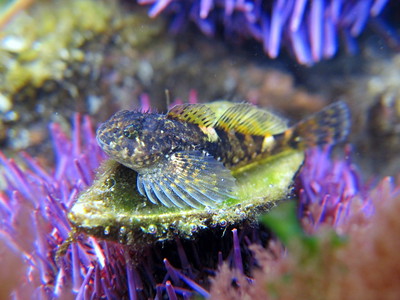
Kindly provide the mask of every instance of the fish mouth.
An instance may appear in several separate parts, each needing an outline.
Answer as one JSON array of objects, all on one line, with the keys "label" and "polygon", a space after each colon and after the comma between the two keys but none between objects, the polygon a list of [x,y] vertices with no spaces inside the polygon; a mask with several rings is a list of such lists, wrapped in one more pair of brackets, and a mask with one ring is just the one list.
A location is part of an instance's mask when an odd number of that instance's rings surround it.
[{"label": "fish mouth", "polygon": [[105,123],[102,123],[98,128],[96,132],[96,137],[97,143],[98,143],[100,147],[104,149],[104,145],[105,147],[108,143],[105,141],[108,139],[106,139],[104,131]]},{"label": "fish mouth", "polygon": [[102,139],[100,135],[96,135],[96,139],[98,144],[101,148],[104,148],[105,144],[105,143]]}]

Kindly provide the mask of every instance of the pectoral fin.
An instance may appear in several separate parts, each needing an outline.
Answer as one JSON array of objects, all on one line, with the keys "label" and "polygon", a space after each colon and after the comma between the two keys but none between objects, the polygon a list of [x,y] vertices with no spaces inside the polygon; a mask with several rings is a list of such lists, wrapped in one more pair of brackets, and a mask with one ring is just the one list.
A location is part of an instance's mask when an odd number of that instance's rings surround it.
[{"label": "pectoral fin", "polygon": [[234,190],[236,186],[235,179],[231,174],[230,170],[224,167],[223,163],[216,160],[209,154],[199,151],[186,151],[175,153],[167,157],[155,168],[151,172],[139,174],[137,184],[139,192],[143,195],[147,196],[150,201],[155,204],[162,204],[168,207],[175,207],[184,208],[189,206],[194,208],[198,208],[206,206],[213,207],[225,200],[229,198],[233,198]]}]

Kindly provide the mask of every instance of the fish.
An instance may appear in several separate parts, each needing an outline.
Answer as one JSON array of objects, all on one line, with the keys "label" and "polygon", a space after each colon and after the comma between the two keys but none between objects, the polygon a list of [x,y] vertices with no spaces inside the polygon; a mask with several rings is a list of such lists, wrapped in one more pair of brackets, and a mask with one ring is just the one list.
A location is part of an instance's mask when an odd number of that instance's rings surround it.
[{"label": "fish", "polygon": [[111,159],[137,172],[137,188],[140,194],[146,197],[153,204],[182,209],[189,208],[215,208],[227,199],[235,199],[236,182],[235,174],[261,163],[271,157],[290,149],[303,150],[312,147],[343,142],[349,134],[351,125],[349,108],[345,102],[338,101],[292,126],[288,126],[286,120],[267,110],[259,108],[249,103],[240,103],[229,105],[219,116],[207,104],[183,104],[174,106],[165,114],[124,110],[116,113],[107,121],[100,125],[96,133],[98,144]]}]

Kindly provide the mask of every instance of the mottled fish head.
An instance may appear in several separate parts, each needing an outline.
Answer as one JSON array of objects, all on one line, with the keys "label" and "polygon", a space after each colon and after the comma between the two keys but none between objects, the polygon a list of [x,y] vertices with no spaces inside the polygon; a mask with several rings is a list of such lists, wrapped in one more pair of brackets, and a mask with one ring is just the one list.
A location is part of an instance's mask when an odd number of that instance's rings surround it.
[{"label": "mottled fish head", "polygon": [[113,159],[126,166],[134,170],[139,171],[142,169],[151,167],[154,164],[168,151],[168,139],[165,138],[165,118],[163,115],[133,111],[128,111],[124,110],[117,113],[99,127],[97,131],[97,140],[102,149]]}]

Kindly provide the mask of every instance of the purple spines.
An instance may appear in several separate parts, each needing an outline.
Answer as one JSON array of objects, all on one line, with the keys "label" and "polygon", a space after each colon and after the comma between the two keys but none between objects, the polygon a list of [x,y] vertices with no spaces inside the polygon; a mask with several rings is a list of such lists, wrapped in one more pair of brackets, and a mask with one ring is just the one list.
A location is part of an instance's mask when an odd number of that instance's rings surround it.
[{"label": "purple spines", "polygon": [[202,287],[190,278],[182,273],[182,272],[176,269],[169,263],[167,259],[163,259],[168,273],[173,282],[177,282],[177,283],[181,281],[188,285],[191,289],[195,291],[202,296],[206,298],[209,296],[209,293]]},{"label": "purple spines", "polygon": [[237,230],[236,228],[232,230],[233,236],[233,242],[234,260],[235,268],[239,270],[243,273],[243,264],[242,260],[240,243]]},{"label": "purple spines", "polygon": [[[311,65],[325,58],[330,58],[336,54],[340,37],[344,34],[344,43],[354,42],[345,36],[347,31],[353,39],[360,35],[370,19],[376,18],[382,11],[389,0],[271,0],[267,1],[255,0],[174,0],[138,0],[138,4],[151,5],[149,16],[155,17],[164,12],[173,15],[176,20],[172,22],[174,32],[185,27],[185,21],[192,21],[207,35],[214,35],[218,24],[222,25],[226,36],[235,40],[240,39],[255,39],[261,41],[265,51],[269,57],[274,58],[278,57],[281,48],[285,48],[294,55],[297,61],[302,64]],[[353,49],[352,45],[347,45],[347,49]]]},{"label": "purple spines", "polygon": [[129,296],[130,299],[135,300],[137,299],[137,289],[134,277],[135,276],[133,270],[132,266],[129,264],[127,264],[126,267],[127,278],[128,282]]},{"label": "purple spines", "polygon": [[291,18],[290,23],[290,29],[292,32],[296,32],[299,28],[299,27],[302,22],[306,6],[307,2],[307,0],[297,0],[299,1],[295,1]]},{"label": "purple spines", "polygon": [[165,285],[166,287],[167,293],[170,300],[176,300],[178,299],[174,289],[170,281],[167,281]]},{"label": "purple spines", "polygon": [[312,55],[313,61],[318,61],[321,59],[323,39],[324,39],[323,32],[324,6],[324,0],[316,0],[312,1],[310,10],[309,21],[308,26],[309,24],[310,43],[312,51]]},{"label": "purple spines", "polygon": [[[126,297],[141,299],[155,297],[158,290],[162,299],[166,297],[189,299],[197,293],[207,298],[208,291],[195,281],[194,277],[202,270],[195,269],[180,241],[176,242],[177,251],[181,265],[179,270],[150,251],[146,260],[137,265],[131,262],[126,248],[122,245],[101,241],[89,236],[80,236],[67,248],[66,252],[56,258],[57,251],[69,236],[71,228],[67,215],[71,206],[85,186],[91,184],[96,170],[105,157],[97,143],[89,118],[74,117],[71,139],[63,132],[58,124],[50,125],[56,159],[54,170],[48,170],[42,167],[39,162],[25,153],[20,156],[26,164],[23,168],[0,153],[0,163],[3,168],[7,186],[6,190],[0,194],[0,237],[9,247],[23,258],[27,284],[23,285],[14,292],[15,296],[29,294],[39,298],[70,298],[74,296],[79,299],[96,299],[103,298],[114,299]],[[194,257],[195,265],[201,266],[200,257]],[[191,92],[191,102],[196,102],[196,93]],[[160,272],[165,275],[165,280],[160,282]]]},{"label": "purple spines", "polygon": [[[350,159],[351,151],[350,147],[346,147],[346,152],[347,160],[332,160],[330,157],[330,149],[312,149],[308,151],[306,160],[298,179],[299,183],[300,218],[305,217],[312,226],[317,227],[322,224],[327,223],[336,227],[340,226],[350,212],[350,208],[353,200],[357,197],[363,200],[363,191],[358,173]],[[368,201],[367,198],[362,201]]]},{"label": "purple spines", "polygon": [[371,9],[371,15],[375,17],[375,16],[379,15],[389,0],[375,0]]},{"label": "purple spines", "polygon": [[[24,285],[24,295],[27,287],[31,289],[33,295],[46,297],[69,298],[73,295],[78,298],[87,299],[107,298],[112,299],[126,297],[142,299],[156,296],[160,299],[167,297],[188,299],[198,294],[204,297],[209,296],[205,273],[210,274],[224,260],[241,273],[246,272],[255,263],[247,246],[253,243],[262,244],[259,230],[255,228],[226,232],[233,237],[229,242],[224,242],[221,248],[216,247],[207,253],[201,252],[200,247],[195,240],[191,242],[190,246],[178,239],[174,242],[176,248],[172,251],[177,256],[163,260],[164,254],[149,252],[140,264],[136,265],[131,262],[124,246],[100,241],[92,237],[80,236],[68,249],[65,255],[56,260],[56,251],[67,237],[71,229],[67,217],[69,209],[84,186],[84,182],[89,183],[93,180],[94,171],[105,158],[97,144],[89,118],[75,117],[71,138],[62,132],[60,126],[53,124],[51,128],[54,141],[54,149],[56,157],[55,168],[51,171],[45,169],[33,158],[26,154],[22,156],[27,166],[23,168],[0,153],[0,160],[8,185],[4,193],[0,193],[0,238],[24,259],[28,285]],[[350,160],[331,161],[328,155],[329,151],[311,150],[304,167],[300,174],[300,197],[303,209],[310,221],[320,224],[333,217],[333,224],[340,224],[341,220],[350,212],[350,202],[362,192],[357,173]],[[213,265],[204,266],[204,256],[213,258]],[[370,212],[372,207],[364,200],[363,210]],[[21,224],[24,219],[32,227],[24,228]],[[311,211],[307,210],[313,203],[318,209]],[[196,101],[195,92],[191,93],[192,101]],[[16,290],[15,295],[23,294]]]},{"label": "purple spines", "polygon": [[[88,280],[92,277],[90,269],[95,257],[87,251],[91,248],[87,248],[75,243],[60,260],[56,261],[55,255],[57,250],[68,236],[71,229],[67,217],[69,208],[83,187],[83,181],[87,184],[93,180],[94,171],[105,157],[97,145],[90,121],[86,116],[83,120],[78,115],[74,118],[73,129],[70,140],[61,130],[58,124],[51,124],[51,130],[56,160],[54,171],[46,170],[36,160],[25,153],[20,154],[25,167],[21,167],[0,153],[0,163],[4,169],[4,176],[8,183],[5,193],[1,195],[1,202],[0,211],[2,218],[0,227],[1,237],[14,251],[24,257],[28,283],[32,285],[26,285],[23,293],[27,293],[27,287],[34,289],[39,293],[45,293],[47,298],[56,297],[66,297],[72,294],[71,286],[82,297],[92,291]],[[39,282],[40,288],[34,287]]]}]

